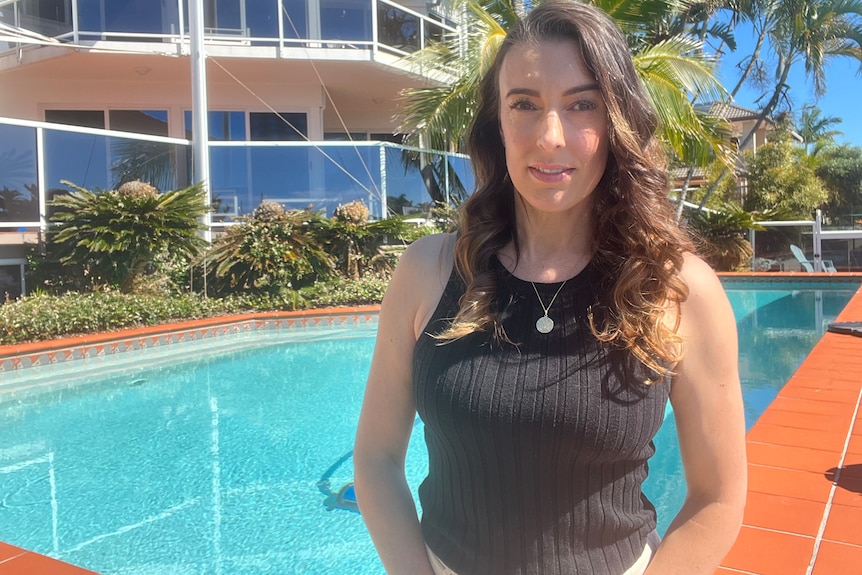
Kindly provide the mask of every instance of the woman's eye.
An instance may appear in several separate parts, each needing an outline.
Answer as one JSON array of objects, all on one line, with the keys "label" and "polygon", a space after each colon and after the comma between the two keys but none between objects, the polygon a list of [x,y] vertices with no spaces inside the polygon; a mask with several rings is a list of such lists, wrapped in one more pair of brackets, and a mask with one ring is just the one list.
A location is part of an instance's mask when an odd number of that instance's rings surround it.
[{"label": "woman's eye", "polygon": [[596,109],[597,107],[596,103],[592,101],[588,100],[581,100],[574,102],[570,108],[577,111],[588,111]]},{"label": "woman's eye", "polygon": [[510,103],[509,108],[513,110],[533,110],[537,108],[528,100],[517,100]]}]

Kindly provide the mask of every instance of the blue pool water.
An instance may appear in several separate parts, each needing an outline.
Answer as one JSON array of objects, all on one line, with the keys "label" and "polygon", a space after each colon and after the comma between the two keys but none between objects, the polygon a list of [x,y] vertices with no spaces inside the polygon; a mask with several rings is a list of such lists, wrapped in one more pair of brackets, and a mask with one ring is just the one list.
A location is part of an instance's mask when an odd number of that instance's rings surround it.
[{"label": "blue pool water", "polygon": [[[31,369],[27,377],[39,386],[0,398],[0,539],[109,575],[263,574],[350,575],[383,573],[358,513],[325,507],[326,496],[353,478],[350,452],[374,338],[373,328],[315,330],[285,335],[239,336],[106,360],[77,362],[90,373],[78,373],[69,366]],[[741,373],[744,379],[747,421],[751,426],[859,286],[846,284],[818,290],[802,285],[764,289],[726,285],[739,324]],[[656,439],[657,449],[646,489],[658,508],[663,532],[683,500],[684,482],[675,443],[673,417],[669,417]],[[417,423],[408,456],[408,477],[414,492],[425,473],[421,423]]]}]

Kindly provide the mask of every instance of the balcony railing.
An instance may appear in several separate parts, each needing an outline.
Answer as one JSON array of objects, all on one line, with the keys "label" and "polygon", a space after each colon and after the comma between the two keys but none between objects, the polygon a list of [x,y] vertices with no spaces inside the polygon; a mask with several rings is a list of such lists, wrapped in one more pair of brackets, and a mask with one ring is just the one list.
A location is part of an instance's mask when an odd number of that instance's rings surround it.
[{"label": "balcony railing", "polygon": [[[404,55],[423,49],[428,41],[440,40],[446,35],[458,34],[457,27],[440,16],[419,13],[389,0],[273,0],[255,3],[253,9],[247,9],[247,0],[225,0],[217,3],[204,3],[205,40],[209,42],[253,46],[276,46],[282,50],[286,48],[321,48],[360,49]],[[0,0],[0,22],[77,45],[108,41],[188,44],[188,0],[171,0],[155,6],[131,0],[113,0],[106,2],[91,0],[62,0],[45,4],[26,0]],[[0,42],[0,51],[19,48],[18,44]]]},{"label": "balcony railing", "polygon": [[[238,216],[249,214],[264,201],[275,201],[289,208],[309,208],[331,215],[336,206],[360,199],[367,204],[373,216],[381,219],[392,213],[393,207],[429,207],[434,200],[449,201],[463,198],[474,184],[469,159],[464,155],[429,151],[382,142],[210,142],[212,222],[214,226],[229,224]],[[61,179],[88,189],[113,189],[126,180],[142,179],[165,191],[189,185],[191,142],[186,140],[37,122],[0,118],[0,231],[45,229],[50,213],[50,202],[55,195],[70,192]]]}]

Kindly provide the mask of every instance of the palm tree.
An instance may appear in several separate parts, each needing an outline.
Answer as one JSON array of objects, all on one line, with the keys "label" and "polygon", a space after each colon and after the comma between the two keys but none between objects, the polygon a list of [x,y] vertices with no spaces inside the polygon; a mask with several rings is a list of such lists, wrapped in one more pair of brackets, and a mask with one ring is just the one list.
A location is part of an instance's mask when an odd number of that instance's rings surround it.
[{"label": "palm tree", "polygon": [[[690,96],[696,94],[706,98],[721,99],[725,92],[714,74],[715,60],[703,51],[701,40],[689,34],[665,34],[656,22],[671,21],[679,3],[666,0],[596,0],[592,3],[608,12],[627,37],[632,48],[635,65],[660,115],[661,123],[660,136],[672,154],[687,163],[695,162],[701,165],[714,157],[729,163],[731,155],[725,137],[724,123],[697,112]],[[410,56],[411,63],[419,69],[436,71],[442,86],[406,90],[400,114],[400,130],[429,148],[445,150],[460,147],[477,105],[477,88],[480,79],[489,66],[508,30],[517,20],[521,3],[511,0],[489,0],[482,4],[475,0],[457,0],[463,4],[467,18],[464,38],[450,37]],[[673,24],[682,30],[686,26]]]},{"label": "palm tree", "polygon": [[[768,33],[772,48],[776,55],[775,82],[770,96],[752,128],[738,146],[743,150],[760,127],[775,111],[789,89],[788,79],[791,69],[798,64],[803,64],[806,76],[813,84],[816,98],[822,96],[827,90],[826,71],[832,59],[843,57],[855,58],[862,64],[862,0],[784,0],[767,4],[764,20],[770,24]],[[727,174],[725,169],[700,202],[703,206],[719,182]]]},{"label": "palm tree", "polygon": [[775,5],[778,0],[732,0],[730,4],[731,14],[730,25],[736,27],[739,23],[747,21],[751,23],[757,36],[752,52],[743,59],[739,64],[743,69],[736,84],[730,92],[729,99],[733,100],[746,82],[752,80],[758,86],[765,86],[767,76],[765,63],[761,55],[770,31],[773,27],[773,19]]},{"label": "palm tree", "polygon": [[831,129],[829,127],[842,123],[841,117],[823,116],[820,108],[816,106],[804,106],[801,112],[799,122],[798,133],[801,137],[807,154],[814,156],[822,149],[835,143],[835,137],[844,133],[840,131]]},{"label": "palm tree", "polygon": [[754,127],[740,146],[744,147],[758,128],[774,111],[788,87],[787,80],[792,66],[803,62],[806,75],[813,83],[815,94],[818,98],[826,93],[826,71],[831,60],[840,57],[850,57],[862,62],[862,0],[784,0],[775,4],[774,13],[775,26],[770,33],[772,44],[778,58],[775,87],[767,104],[763,109]]}]

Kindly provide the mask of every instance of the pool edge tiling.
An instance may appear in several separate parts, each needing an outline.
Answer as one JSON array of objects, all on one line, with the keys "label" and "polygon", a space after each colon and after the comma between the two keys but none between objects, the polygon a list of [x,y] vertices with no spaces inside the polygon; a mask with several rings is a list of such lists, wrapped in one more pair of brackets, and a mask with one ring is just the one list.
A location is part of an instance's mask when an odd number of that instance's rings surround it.
[{"label": "pool edge tiling", "polygon": [[[862,558],[862,445],[862,338],[826,332],[747,435],[749,486],[742,531],[716,574],[783,575],[840,575],[858,573]],[[859,289],[839,315],[836,321],[862,321],[862,289]]]},{"label": "pool edge tiling", "polygon": [[263,329],[296,329],[314,327],[324,328],[375,323],[380,306],[360,306],[306,311],[253,313],[217,317],[95,334],[78,336],[25,344],[13,344],[0,346],[0,373],[93,357],[101,357],[118,353],[204,339],[223,335],[247,332]]}]

